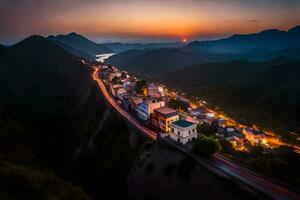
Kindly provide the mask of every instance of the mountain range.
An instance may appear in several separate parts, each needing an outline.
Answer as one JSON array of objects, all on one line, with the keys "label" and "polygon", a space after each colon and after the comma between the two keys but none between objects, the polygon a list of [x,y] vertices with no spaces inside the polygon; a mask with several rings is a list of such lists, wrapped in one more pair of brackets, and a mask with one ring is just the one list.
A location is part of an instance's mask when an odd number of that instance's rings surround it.
[{"label": "mountain range", "polygon": [[90,58],[94,59],[96,55],[100,54],[111,53],[112,53],[112,50],[111,50],[105,46],[94,42],[81,35],[74,32],[73,32],[66,35],[57,35],[55,36],[51,35],[47,38],[53,41],[57,44],[71,53],[77,56],[91,59]]},{"label": "mountain range", "polygon": [[248,34],[236,34],[228,38],[218,40],[208,41],[195,41],[182,48],[188,51],[194,51],[216,53],[231,53],[238,54],[251,53],[254,51],[277,51],[287,49],[299,48],[300,42],[300,25],[287,31],[283,31],[275,29],[267,30],[258,33]]},{"label": "mountain range", "polygon": [[113,52],[118,53],[124,52],[130,50],[140,50],[147,49],[149,50],[165,48],[178,48],[184,46],[184,44],[179,42],[167,43],[123,43],[118,42],[114,43],[105,43],[101,44],[112,50]]},{"label": "mountain range", "polygon": [[117,43],[119,42],[113,43],[102,43],[100,44],[90,40],[82,35],[74,32],[64,35],[55,35],[57,36],[51,35],[47,38],[54,42],[58,45],[74,55],[80,57],[90,60],[94,60],[96,55],[111,53],[117,53],[124,52],[130,50],[152,49],[169,48],[175,48],[182,47],[184,44],[176,42],[172,43]]},{"label": "mountain range", "polygon": [[183,47],[168,49],[134,50],[124,52],[111,56],[108,60],[109,63],[116,65],[126,70],[136,73],[148,76],[148,77],[180,69],[192,65],[210,62],[224,62],[232,60],[242,59],[250,61],[264,61],[276,58],[282,56],[292,59],[299,59],[300,55],[300,33],[300,25],[287,31],[271,30],[263,31],[259,33],[240,35],[234,35],[228,38],[211,41],[198,41],[192,42]]}]

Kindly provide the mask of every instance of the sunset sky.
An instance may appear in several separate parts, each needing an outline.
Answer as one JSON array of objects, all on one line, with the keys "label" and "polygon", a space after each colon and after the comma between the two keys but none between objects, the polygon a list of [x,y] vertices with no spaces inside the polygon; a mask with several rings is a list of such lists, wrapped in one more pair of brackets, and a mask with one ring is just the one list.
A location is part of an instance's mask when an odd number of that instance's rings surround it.
[{"label": "sunset sky", "polygon": [[147,0],[49,0],[0,0],[0,43],[7,44],[12,44],[32,34],[38,34],[46,36],[53,34],[65,34],[71,32],[78,32],[92,39],[100,42],[107,41],[150,41],[154,42],[159,41],[175,41],[187,38],[188,40],[218,38],[227,36],[236,33],[248,33],[275,28],[285,30],[300,24],[300,1],[296,0]]}]

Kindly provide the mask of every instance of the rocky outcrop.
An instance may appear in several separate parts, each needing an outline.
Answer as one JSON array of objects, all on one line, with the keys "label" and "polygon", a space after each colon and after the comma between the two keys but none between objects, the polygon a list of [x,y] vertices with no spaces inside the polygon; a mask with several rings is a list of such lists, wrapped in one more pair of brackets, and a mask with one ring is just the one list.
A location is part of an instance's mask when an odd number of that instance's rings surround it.
[{"label": "rocky outcrop", "polygon": [[136,200],[145,199],[215,199],[259,199],[257,195],[243,188],[234,181],[215,174],[180,152],[164,143],[156,142],[143,152],[136,161],[128,176],[128,190],[130,199]]}]

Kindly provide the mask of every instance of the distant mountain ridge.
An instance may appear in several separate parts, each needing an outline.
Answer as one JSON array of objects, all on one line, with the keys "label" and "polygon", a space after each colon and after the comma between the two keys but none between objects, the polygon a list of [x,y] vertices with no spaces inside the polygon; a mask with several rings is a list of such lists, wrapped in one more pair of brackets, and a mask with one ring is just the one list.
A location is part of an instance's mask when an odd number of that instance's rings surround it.
[{"label": "distant mountain ridge", "polygon": [[74,32],[73,32],[66,35],[57,35],[55,36],[51,35],[47,38],[55,42],[63,48],[76,55],[79,56],[91,58],[95,58],[95,56],[99,54],[112,53],[112,50],[111,50],[105,46],[94,42],[88,39],[81,35]]},{"label": "distant mountain ridge", "polygon": [[277,57],[283,56],[290,59],[300,59],[300,25],[287,31],[271,30],[266,30],[258,33],[241,35],[236,35],[223,39],[208,41],[195,41],[190,43],[185,46],[178,48],[174,48],[166,50],[166,48],[145,50],[139,50],[122,52],[114,55],[109,58],[107,62],[129,71],[143,75],[151,76],[155,76],[189,66],[199,64],[211,62],[225,62],[242,59],[250,61],[257,61],[261,62],[273,59]]},{"label": "distant mountain ridge", "polygon": [[167,43],[128,43],[123,43],[118,42],[114,43],[103,43],[101,44],[107,47],[113,51],[117,53],[124,52],[130,50],[149,50],[165,48],[178,48],[184,46],[184,44],[179,42]]},{"label": "distant mountain ridge", "polygon": [[297,27],[292,28],[287,31],[283,31],[275,29],[271,29],[262,31],[258,33],[246,34],[235,34],[230,37],[223,39],[208,41],[195,41],[191,43],[184,47],[185,50],[192,51],[202,51],[214,53],[247,53],[253,51],[257,49],[272,50],[280,50],[290,48],[298,48],[300,44],[300,26],[295,26]]}]

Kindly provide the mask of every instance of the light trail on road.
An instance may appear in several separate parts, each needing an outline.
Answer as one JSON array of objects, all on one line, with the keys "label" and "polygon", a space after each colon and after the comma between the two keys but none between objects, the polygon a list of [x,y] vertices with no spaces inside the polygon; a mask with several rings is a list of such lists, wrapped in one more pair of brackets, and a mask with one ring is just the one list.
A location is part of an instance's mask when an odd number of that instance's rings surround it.
[{"label": "light trail on road", "polygon": [[157,133],[149,129],[144,126],[132,116],[129,114],[122,108],[116,102],[110,95],[107,90],[104,84],[98,75],[99,69],[97,68],[98,69],[94,69],[93,78],[96,82],[97,80],[98,85],[102,92],[102,93],[109,103],[126,119],[133,124],[136,128],[149,137],[154,140],[158,139],[157,138]]}]

